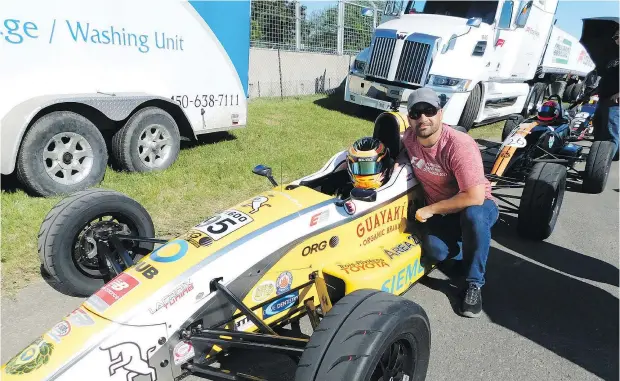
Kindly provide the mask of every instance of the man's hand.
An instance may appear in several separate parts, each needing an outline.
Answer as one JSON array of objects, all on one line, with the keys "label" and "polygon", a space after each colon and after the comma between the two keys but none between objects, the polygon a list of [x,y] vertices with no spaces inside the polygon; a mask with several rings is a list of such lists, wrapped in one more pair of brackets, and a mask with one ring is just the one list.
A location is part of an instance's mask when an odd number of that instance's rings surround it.
[{"label": "man's hand", "polygon": [[620,95],[619,96],[620,93],[618,93],[614,94],[611,98],[612,102],[617,103],[618,105],[619,101]]},{"label": "man's hand", "polygon": [[433,205],[429,205],[418,209],[415,216],[416,220],[423,223],[427,221],[429,218],[433,217],[434,213],[432,206]]}]

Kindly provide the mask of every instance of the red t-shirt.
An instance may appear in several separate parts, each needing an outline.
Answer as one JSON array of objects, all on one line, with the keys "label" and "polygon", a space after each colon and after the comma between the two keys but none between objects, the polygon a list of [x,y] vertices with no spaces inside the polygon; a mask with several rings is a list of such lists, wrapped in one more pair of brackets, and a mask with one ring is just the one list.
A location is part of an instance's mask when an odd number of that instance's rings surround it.
[{"label": "red t-shirt", "polygon": [[485,198],[493,200],[491,193],[491,184],[485,177],[481,154],[477,144],[473,138],[467,134],[456,130],[444,123],[440,138],[434,146],[428,148],[420,144],[415,133],[411,127],[406,130],[403,137],[403,143],[406,148],[413,167],[415,177],[422,184],[428,205],[453,197],[460,192],[481,184],[485,184]]}]

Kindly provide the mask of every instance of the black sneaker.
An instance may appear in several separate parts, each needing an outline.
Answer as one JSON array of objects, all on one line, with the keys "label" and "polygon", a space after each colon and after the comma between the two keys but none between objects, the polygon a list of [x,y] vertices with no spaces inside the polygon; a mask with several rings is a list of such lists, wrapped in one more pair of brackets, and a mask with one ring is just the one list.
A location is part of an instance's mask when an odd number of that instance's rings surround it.
[{"label": "black sneaker", "polygon": [[482,302],[481,289],[477,285],[473,283],[469,283],[469,286],[465,293],[462,303],[461,307],[460,312],[463,316],[470,317],[478,317],[482,310]]}]

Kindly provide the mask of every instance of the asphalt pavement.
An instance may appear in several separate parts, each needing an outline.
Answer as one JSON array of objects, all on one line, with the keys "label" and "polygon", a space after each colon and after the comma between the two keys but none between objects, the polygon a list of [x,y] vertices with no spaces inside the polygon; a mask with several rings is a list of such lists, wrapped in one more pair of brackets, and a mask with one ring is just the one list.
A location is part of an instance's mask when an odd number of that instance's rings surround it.
[{"label": "asphalt pavement", "polygon": [[[424,307],[430,319],[432,332],[431,360],[426,380],[618,380],[619,376],[619,241],[619,163],[614,161],[605,191],[599,195],[581,194],[578,183],[569,183],[555,231],[550,238],[542,242],[523,241],[515,233],[516,215],[502,213],[493,230],[493,241],[487,265],[486,284],[483,289],[484,314],[477,319],[465,318],[457,314],[458,302],[456,284],[438,270],[404,294]],[[84,299],[65,296],[42,280],[20,291],[16,299],[1,298],[1,362],[5,362],[80,304]],[[292,380],[295,372],[293,360],[253,352],[221,367],[239,367],[251,374],[275,380]],[[518,195],[520,191],[503,191],[500,193]],[[186,380],[200,379],[189,376]]]}]

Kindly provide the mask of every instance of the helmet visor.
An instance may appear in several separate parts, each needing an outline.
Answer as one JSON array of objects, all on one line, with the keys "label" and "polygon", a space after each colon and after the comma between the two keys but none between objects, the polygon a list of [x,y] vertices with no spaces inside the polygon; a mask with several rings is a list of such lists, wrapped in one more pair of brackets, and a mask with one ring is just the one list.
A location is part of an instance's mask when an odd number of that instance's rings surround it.
[{"label": "helmet visor", "polygon": [[349,169],[352,175],[374,175],[379,173],[383,170],[383,166],[382,162],[370,161],[360,161],[356,162],[349,162]]}]

